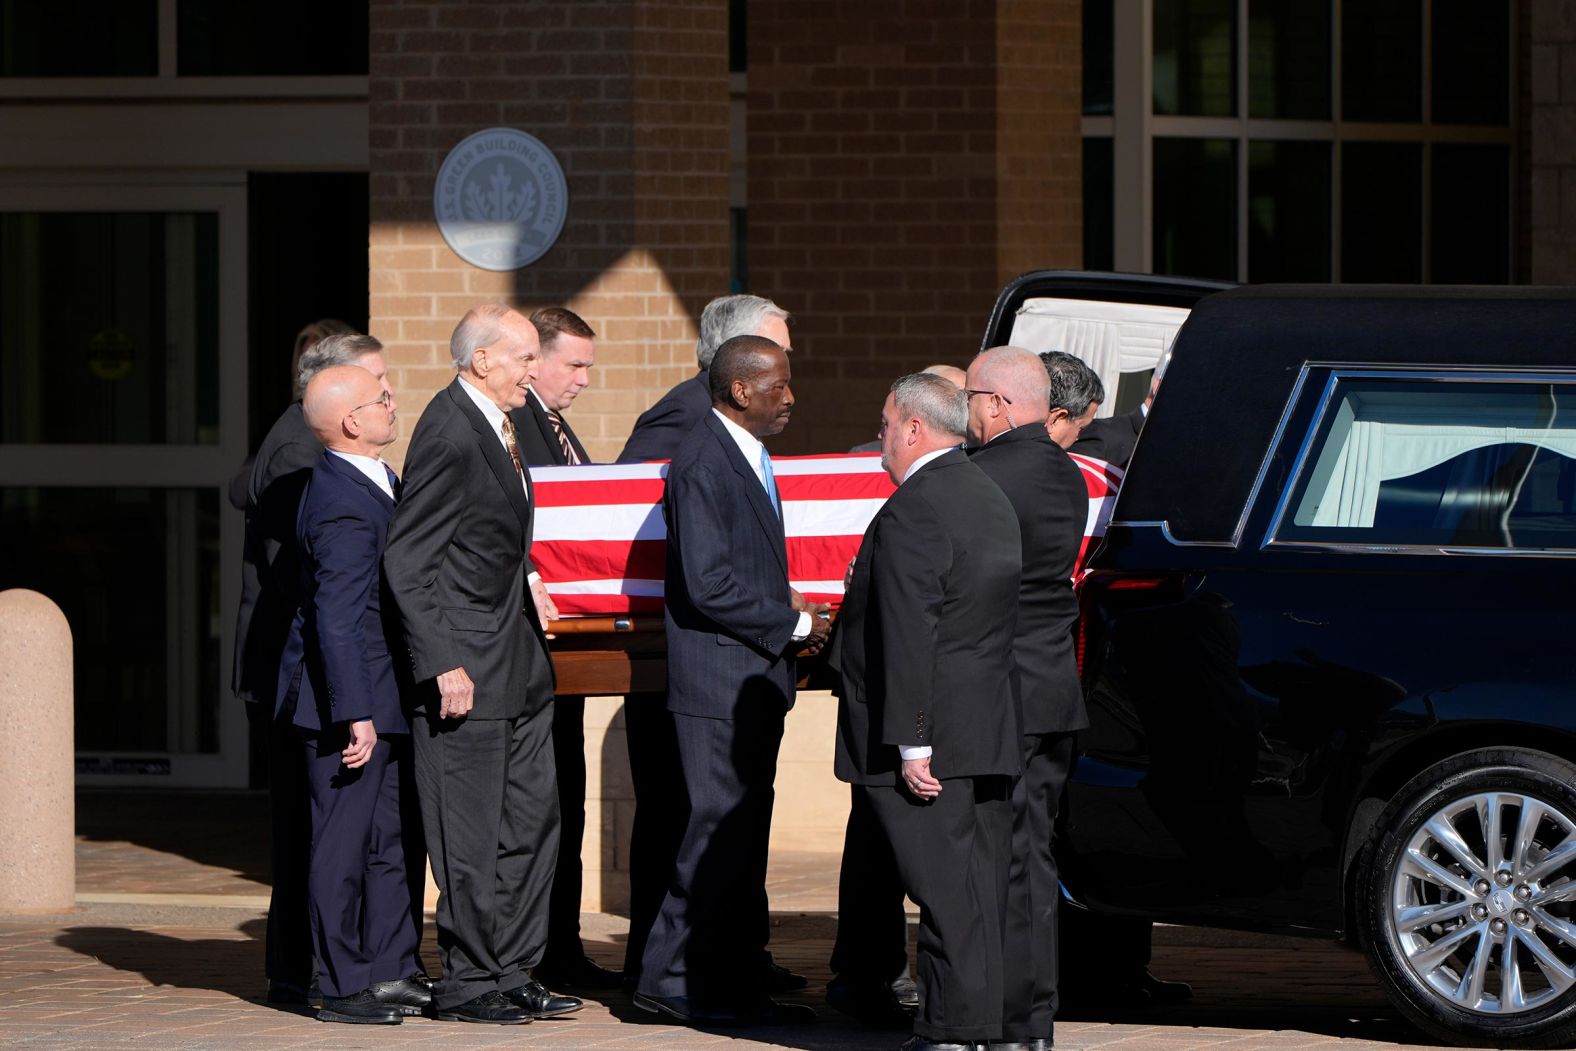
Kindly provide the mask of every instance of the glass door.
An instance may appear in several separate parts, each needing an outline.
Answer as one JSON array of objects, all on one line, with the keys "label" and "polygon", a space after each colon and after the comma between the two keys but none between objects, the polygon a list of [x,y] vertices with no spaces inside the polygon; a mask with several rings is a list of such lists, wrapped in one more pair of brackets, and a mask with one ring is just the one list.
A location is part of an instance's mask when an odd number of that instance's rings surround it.
[{"label": "glass door", "polygon": [[37,589],[61,606],[73,631],[78,782],[85,785],[245,787],[247,781],[247,727],[243,705],[228,694],[243,522],[224,495],[246,454],[245,184],[137,185],[118,180],[69,186],[0,184],[0,588]]}]

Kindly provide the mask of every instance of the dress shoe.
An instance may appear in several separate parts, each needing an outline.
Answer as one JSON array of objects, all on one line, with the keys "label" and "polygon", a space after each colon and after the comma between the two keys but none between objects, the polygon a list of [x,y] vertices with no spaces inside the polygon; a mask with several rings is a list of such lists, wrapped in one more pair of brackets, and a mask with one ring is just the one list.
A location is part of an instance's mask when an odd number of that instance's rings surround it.
[{"label": "dress shoe", "polygon": [[308,987],[303,987],[295,983],[283,981],[269,981],[265,1002],[278,1005],[290,1005],[319,1007],[322,1003],[322,994],[315,978]]},{"label": "dress shoe", "polygon": [[544,962],[533,969],[533,978],[552,988],[610,990],[620,988],[623,982],[622,972],[605,969],[584,955],[564,961]]},{"label": "dress shoe", "polygon": [[808,983],[808,979],[801,975],[793,973],[773,962],[767,962],[765,966],[764,983],[767,992],[772,993],[789,992],[805,988]]},{"label": "dress shoe", "polygon": [[523,1024],[531,1022],[531,1016],[501,991],[492,990],[468,1001],[450,1008],[437,1010],[436,1016],[439,1020],[497,1024]]},{"label": "dress shoe", "polygon": [[534,1019],[543,1019],[565,1015],[580,1010],[585,1003],[576,997],[552,993],[539,982],[532,979],[519,987],[506,991],[504,995]]},{"label": "dress shoe", "polygon": [[402,1022],[402,1012],[399,1007],[380,1001],[370,988],[349,997],[337,997],[325,996],[316,1018],[321,1021],[360,1024],[398,1025]]},{"label": "dress shoe", "polygon": [[912,1028],[913,1012],[905,1009],[892,988],[892,984],[876,980],[858,981],[839,976],[827,984],[826,1000],[828,1005],[868,1026],[879,1028]]},{"label": "dress shoe", "polygon": [[668,997],[636,992],[633,996],[633,1002],[636,1007],[652,1013],[665,1015],[688,1025],[698,1026],[738,1025],[741,1016],[733,1009],[705,1008],[695,1005],[687,996],[674,996]]},{"label": "dress shoe", "polygon": [[406,978],[375,983],[368,989],[378,1001],[397,1008],[406,1016],[420,1016],[429,1008],[432,1002],[430,979],[425,984],[420,980],[421,976],[414,975]]},{"label": "dress shoe", "polygon": [[763,1003],[740,1011],[740,1023],[749,1025],[790,1026],[812,1024],[818,1021],[818,1017],[813,1007],[800,1003],[777,1001],[768,999]]},{"label": "dress shoe", "polygon": [[1138,987],[1146,992],[1151,1003],[1160,1006],[1174,1005],[1192,998],[1192,989],[1188,983],[1177,981],[1161,980],[1145,969],[1138,983]]},{"label": "dress shoe", "polygon": [[892,980],[889,984],[892,994],[899,1006],[911,1010],[917,1010],[919,1005],[919,995],[916,983],[913,978],[904,975]]},{"label": "dress shoe", "polygon": [[933,1042],[927,1041],[920,1037],[913,1036],[901,1046],[901,1051],[978,1051],[987,1045],[976,1042],[955,1043],[951,1042]]},{"label": "dress shoe", "polygon": [[1050,1038],[1036,1038],[1029,1040],[1003,1041],[992,1041],[987,1044],[988,1051],[1051,1051],[1054,1041]]}]

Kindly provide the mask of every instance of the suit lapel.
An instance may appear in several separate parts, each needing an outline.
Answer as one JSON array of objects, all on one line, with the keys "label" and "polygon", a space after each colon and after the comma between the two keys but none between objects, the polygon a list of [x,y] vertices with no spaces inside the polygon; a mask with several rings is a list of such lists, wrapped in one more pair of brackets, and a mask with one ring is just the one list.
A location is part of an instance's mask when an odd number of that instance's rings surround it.
[{"label": "suit lapel", "polygon": [[767,534],[777,541],[772,547],[786,575],[788,569],[786,558],[784,525],[774,508],[753,468],[746,460],[732,436],[711,411],[703,419],[704,423],[711,431],[713,438],[722,446],[724,454],[734,471],[742,477],[747,500]]},{"label": "suit lapel", "polygon": [[367,491],[385,511],[391,511],[395,505],[395,501],[354,465],[325,449],[324,456],[330,469]]},{"label": "suit lapel", "polygon": [[448,389],[449,395],[476,433],[478,445],[485,461],[503,489],[508,500],[518,517],[527,543],[530,535],[531,511],[526,488],[529,484],[529,475],[525,472],[525,487],[521,483],[521,472],[517,472],[503,444],[501,434],[495,434],[487,420],[465,392],[458,389],[458,384],[465,382],[457,377]]}]

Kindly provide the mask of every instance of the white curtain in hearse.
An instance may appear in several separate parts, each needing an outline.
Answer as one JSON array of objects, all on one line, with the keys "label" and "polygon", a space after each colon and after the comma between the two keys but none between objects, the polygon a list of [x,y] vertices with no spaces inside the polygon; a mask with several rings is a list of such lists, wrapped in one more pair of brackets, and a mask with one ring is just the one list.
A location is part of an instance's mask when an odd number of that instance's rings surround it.
[{"label": "white curtain in hearse", "polygon": [[[1497,402],[1492,396],[1457,394],[1442,390],[1426,399],[1414,394],[1351,391],[1342,400],[1294,520],[1297,525],[1320,527],[1373,527],[1382,483],[1421,473],[1471,451],[1501,445],[1528,445],[1576,459],[1576,415],[1562,420],[1551,400],[1540,405],[1522,400]],[[1487,418],[1493,422],[1471,423],[1472,417]]]},{"label": "white curtain in hearse", "polygon": [[1117,393],[1122,375],[1153,371],[1169,349],[1190,310],[1178,307],[1057,298],[1037,298],[1027,300],[1018,310],[1010,339],[1011,344],[1034,352],[1063,351],[1080,358],[1099,375],[1108,395],[1096,415],[1107,418],[1116,410]]}]

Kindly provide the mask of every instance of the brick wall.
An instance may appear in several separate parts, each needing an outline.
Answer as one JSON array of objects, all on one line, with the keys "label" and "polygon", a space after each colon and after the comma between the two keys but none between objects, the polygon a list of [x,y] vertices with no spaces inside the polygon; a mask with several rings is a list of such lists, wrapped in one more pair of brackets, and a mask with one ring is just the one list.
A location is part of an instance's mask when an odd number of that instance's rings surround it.
[{"label": "brick wall", "polygon": [[1528,132],[1523,134],[1524,186],[1529,189],[1530,213],[1523,245],[1530,247],[1530,282],[1540,284],[1576,284],[1576,0],[1534,0],[1528,7],[1526,20],[1529,25],[1530,80],[1522,111]]},{"label": "brick wall", "polygon": [[[407,436],[431,395],[451,379],[446,340],[465,309],[482,301],[507,300],[525,310],[561,303],[580,313],[600,334],[593,386],[578,398],[569,418],[595,458],[615,455],[640,409],[693,370],[695,317],[706,300],[726,288],[728,275],[726,0],[562,0],[558,2],[480,2],[372,0],[370,41],[371,267],[370,328],[387,346]],[[555,152],[570,184],[568,218],[555,247],[531,266],[509,274],[471,268],[450,250],[433,224],[432,195],[436,173],[448,151],[468,134],[496,125],[534,134]],[[404,441],[390,452],[401,463]]]},{"label": "brick wall", "polygon": [[774,450],[840,450],[873,437],[885,388],[900,373],[937,362],[966,363],[977,348],[996,293],[1007,279],[1031,267],[1079,265],[1081,257],[1080,5],[1073,0],[751,0],[748,9],[748,239],[751,290],[774,298],[796,313],[794,383],[800,409]]}]

